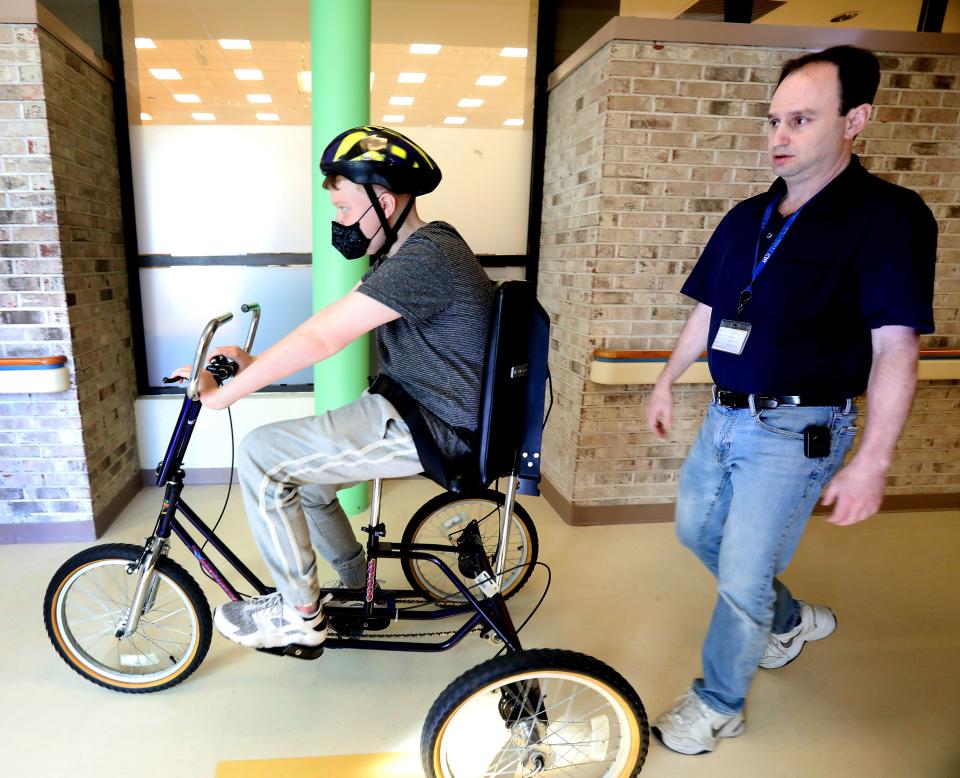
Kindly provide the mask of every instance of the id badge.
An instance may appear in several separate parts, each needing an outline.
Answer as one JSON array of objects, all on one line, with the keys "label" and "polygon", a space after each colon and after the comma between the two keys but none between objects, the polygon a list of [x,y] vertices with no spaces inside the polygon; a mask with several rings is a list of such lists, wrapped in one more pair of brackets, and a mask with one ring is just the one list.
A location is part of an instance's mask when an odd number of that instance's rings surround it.
[{"label": "id badge", "polygon": [[712,349],[736,355],[742,354],[744,348],[752,327],[751,323],[732,320],[722,320],[718,332],[712,345]]}]

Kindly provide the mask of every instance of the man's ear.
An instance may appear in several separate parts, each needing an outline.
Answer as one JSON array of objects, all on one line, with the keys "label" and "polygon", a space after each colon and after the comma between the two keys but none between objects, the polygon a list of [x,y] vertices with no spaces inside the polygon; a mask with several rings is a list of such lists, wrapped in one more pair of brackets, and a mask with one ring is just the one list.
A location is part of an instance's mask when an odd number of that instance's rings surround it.
[{"label": "man's ear", "polygon": [[864,103],[851,109],[846,115],[846,119],[844,137],[847,139],[853,139],[864,129],[869,119],[872,112],[872,105],[868,103]]}]

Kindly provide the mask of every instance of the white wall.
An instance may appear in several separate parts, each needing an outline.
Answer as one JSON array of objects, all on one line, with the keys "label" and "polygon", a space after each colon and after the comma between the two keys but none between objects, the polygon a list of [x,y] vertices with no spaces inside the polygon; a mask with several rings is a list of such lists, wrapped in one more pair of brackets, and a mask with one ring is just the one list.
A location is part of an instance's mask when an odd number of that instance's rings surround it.
[{"label": "white wall", "polygon": [[[141,469],[153,470],[164,455],[181,408],[183,399],[182,395],[164,395],[160,396],[141,396],[135,402],[138,448]],[[248,396],[232,406],[235,441],[236,446],[250,430],[267,423],[312,415],[314,408],[313,394],[307,392],[299,393],[265,393]],[[231,460],[229,420],[227,412],[202,409],[194,430],[184,462],[188,484],[190,468],[228,468]]]},{"label": "white wall", "polygon": [[[141,254],[206,255],[232,255],[252,253],[311,252],[311,223],[310,128],[306,126],[226,126],[132,125],[131,142],[139,248]],[[457,227],[477,254],[521,254],[525,252],[528,208],[532,132],[520,130],[481,130],[437,128],[401,128],[435,157],[445,177],[437,191],[421,200],[421,215],[428,219],[444,219]],[[331,218],[322,211],[319,218]]]}]

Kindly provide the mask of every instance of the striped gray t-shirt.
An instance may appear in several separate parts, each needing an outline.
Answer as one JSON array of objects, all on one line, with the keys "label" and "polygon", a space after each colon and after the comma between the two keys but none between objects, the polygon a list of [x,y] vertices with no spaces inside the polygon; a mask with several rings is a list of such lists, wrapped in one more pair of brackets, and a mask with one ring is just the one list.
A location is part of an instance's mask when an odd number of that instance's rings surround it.
[{"label": "striped gray t-shirt", "polygon": [[400,313],[400,318],[379,327],[376,332],[380,371],[399,383],[425,412],[424,418],[441,451],[450,457],[466,453],[467,447],[457,429],[475,432],[479,413],[480,387],[494,287],[468,245],[452,226],[435,220],[411,234],[394,255],[380,260],[364,275],[358,291]]}]

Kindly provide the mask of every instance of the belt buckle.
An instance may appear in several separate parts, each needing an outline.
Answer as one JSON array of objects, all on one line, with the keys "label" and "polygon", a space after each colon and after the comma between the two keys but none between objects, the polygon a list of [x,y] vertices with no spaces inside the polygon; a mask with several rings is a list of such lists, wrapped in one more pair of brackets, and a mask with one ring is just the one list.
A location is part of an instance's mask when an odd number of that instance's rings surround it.
[{"label": "belt buckle", "polygon": [[766,409],[776,409],[780,404],[779,400],[775,397],[763,395],[757,395],[755,398],[757,406]]},{"label": "belt buckle", "polygon": [[736,407],[736,397],[735,392],[727,390],[717,389],[716,394],[716,402],[720,405],[726,407]]}]

